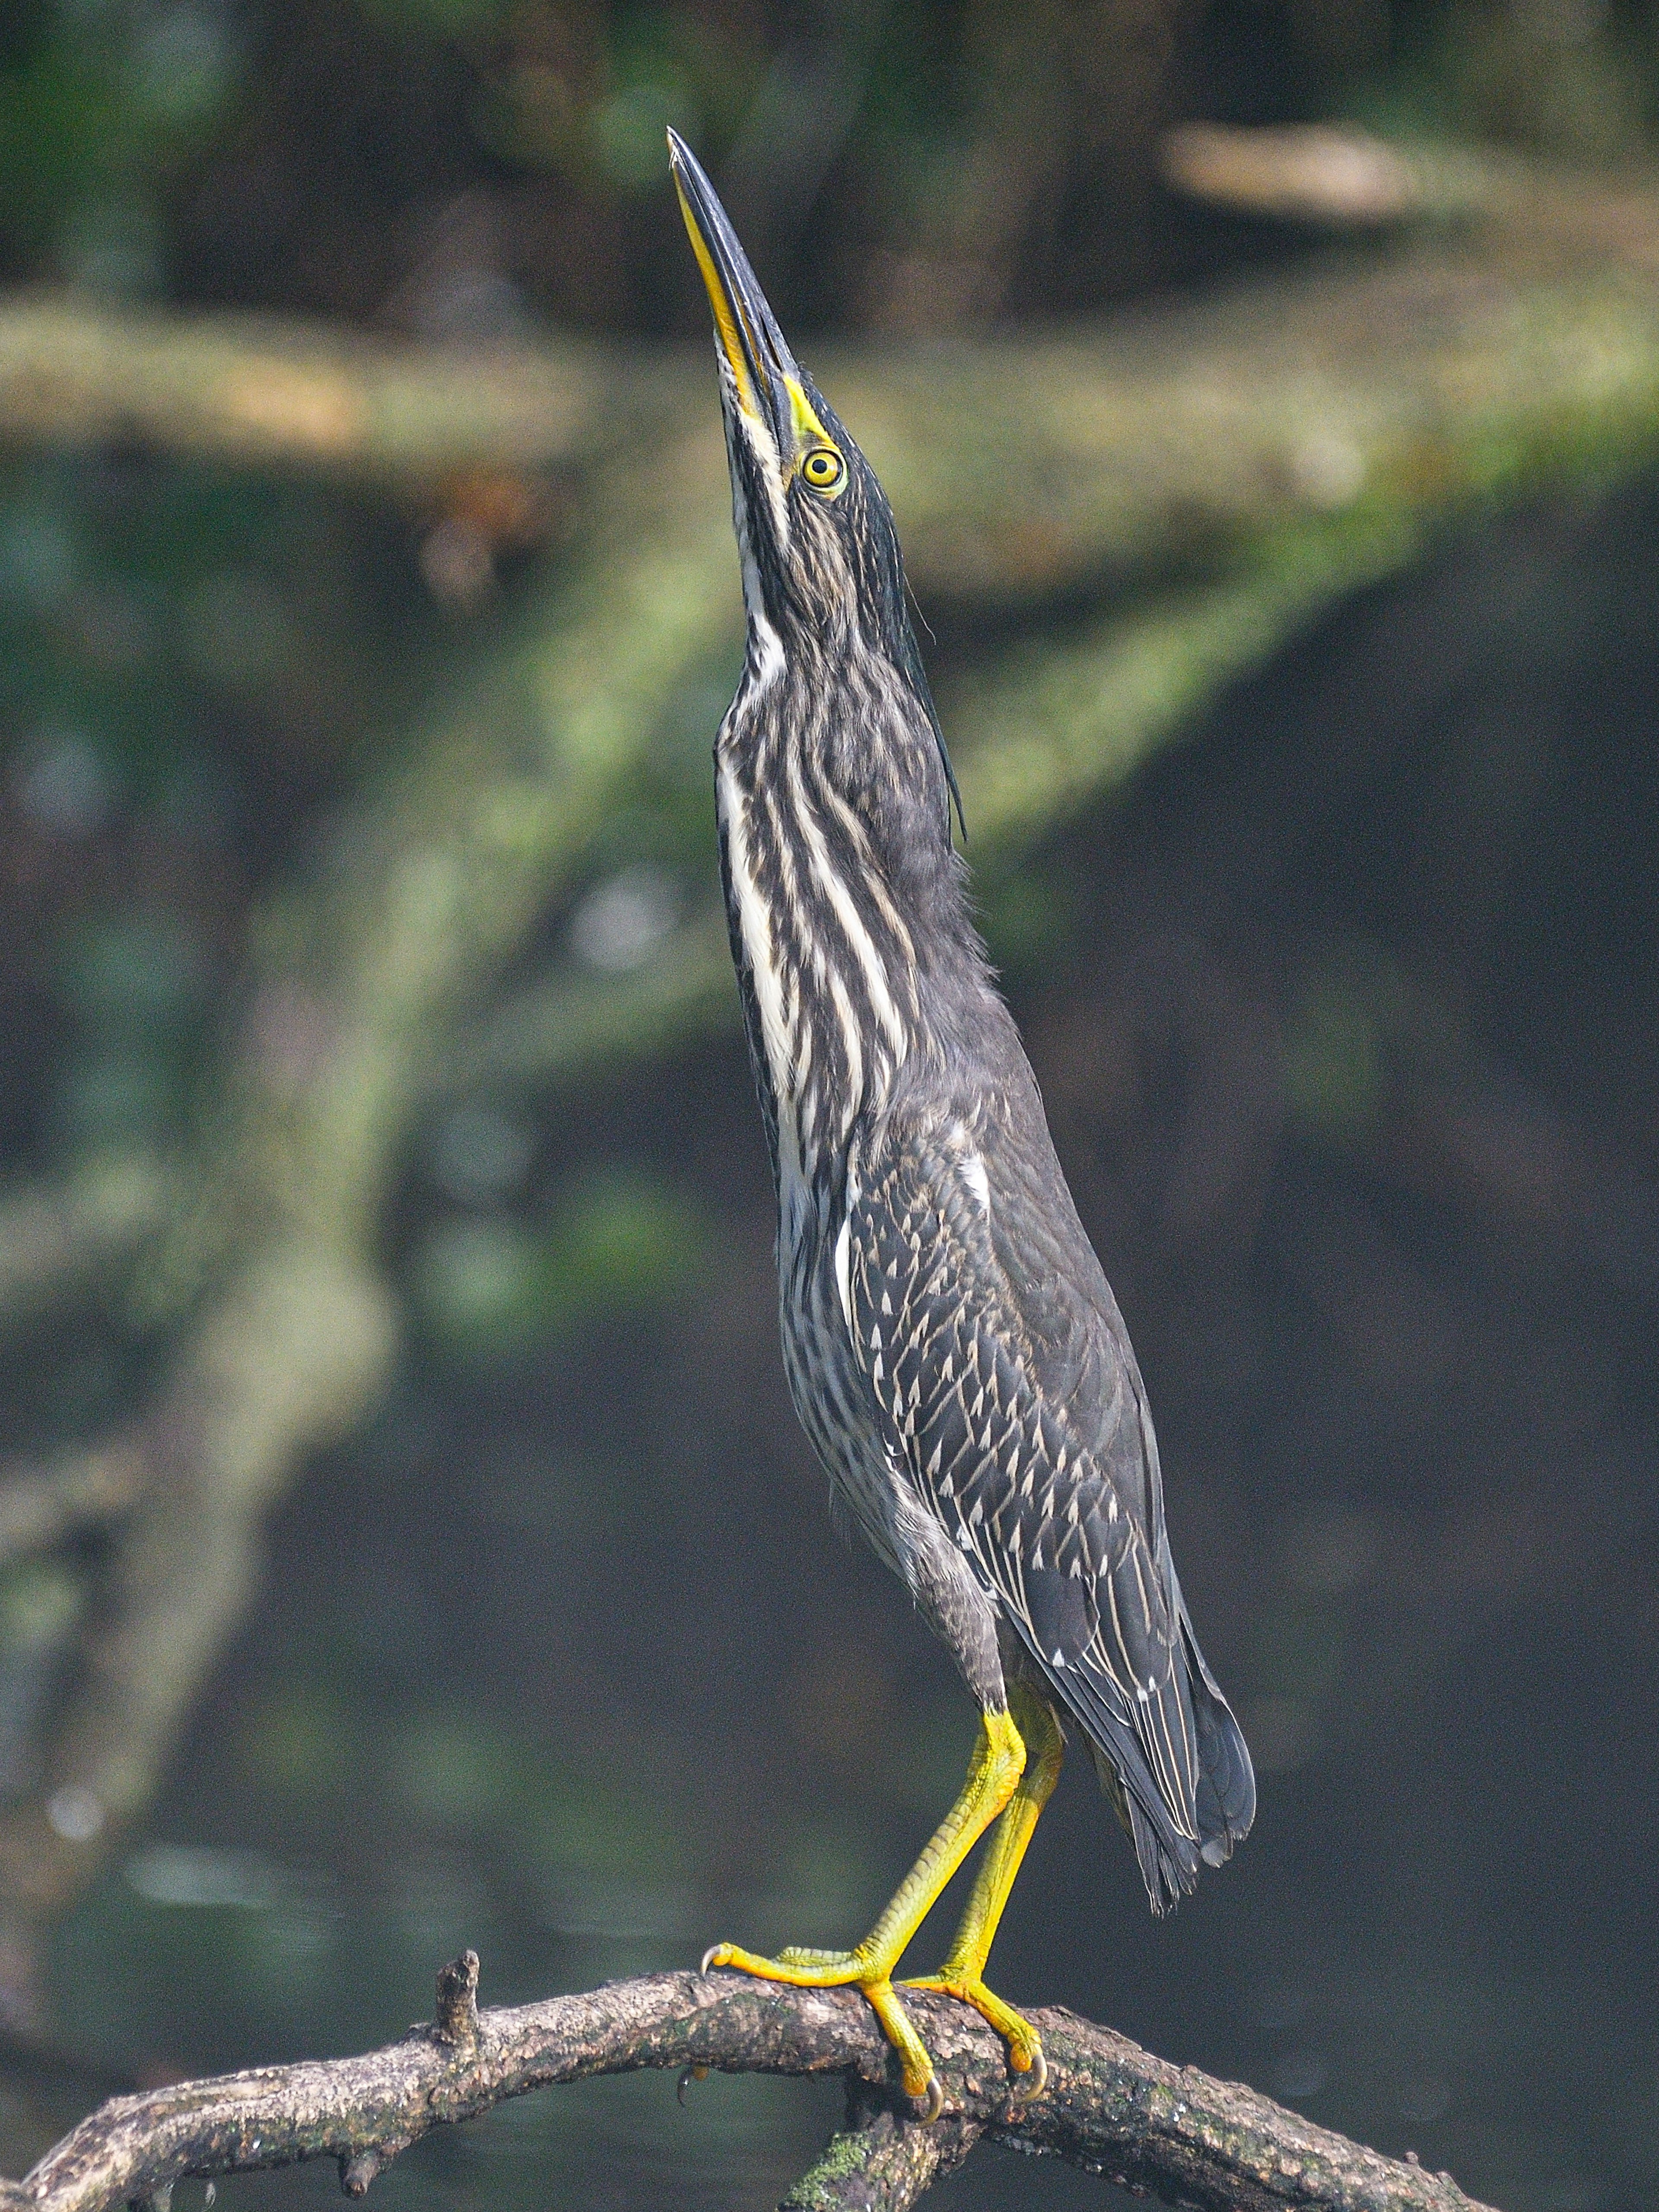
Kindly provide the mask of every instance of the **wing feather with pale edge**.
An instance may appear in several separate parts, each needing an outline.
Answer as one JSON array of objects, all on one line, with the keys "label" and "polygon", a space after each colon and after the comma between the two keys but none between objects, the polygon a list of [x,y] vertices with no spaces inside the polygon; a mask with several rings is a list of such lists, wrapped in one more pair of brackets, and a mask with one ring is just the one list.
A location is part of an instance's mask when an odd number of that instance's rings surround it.
[{"label": "wing feather with pale edge", "polygon": [[1193,1887],[1200,1859],[1224,1859],[1250,1825],[1255,1787],[1242,1737],[1197,1649],[1169,1554],[1156,1446],[1137,1367],[1115,1304],[1054,1162],[999,1147],[994,1181],[964,1143],[889,1131],[848,1209],[846,1290],[848,1322],[896,1460],[1018,1632],[1054,1694],[1109,1764],[1155,1910]]}]

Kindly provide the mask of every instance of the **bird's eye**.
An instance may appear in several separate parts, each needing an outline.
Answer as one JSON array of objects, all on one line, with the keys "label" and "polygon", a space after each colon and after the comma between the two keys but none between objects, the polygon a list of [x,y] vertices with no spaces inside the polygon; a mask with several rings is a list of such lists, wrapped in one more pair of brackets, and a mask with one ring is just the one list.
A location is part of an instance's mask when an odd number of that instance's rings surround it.
[{"label": "bird's eye", "polygon": [[801,473],[810,486],[822,493],[831,493],[840,489],[846,477],[845,465],[840,453],[830,447],[817,447],[808,453],[801,465]]}]

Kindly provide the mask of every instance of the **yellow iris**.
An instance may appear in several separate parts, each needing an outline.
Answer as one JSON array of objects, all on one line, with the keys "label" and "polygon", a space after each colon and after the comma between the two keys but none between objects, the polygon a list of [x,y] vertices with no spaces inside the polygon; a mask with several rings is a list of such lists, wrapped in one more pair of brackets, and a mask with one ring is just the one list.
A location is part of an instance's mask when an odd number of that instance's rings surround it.
[{"label": "yellow iris", "polygon": [[827,493],[838,489],[846,477],[845,465],[840,454],[830,447],[819,447],[810,452],[801,462],[801,472],[806,482],[816,490]]}]

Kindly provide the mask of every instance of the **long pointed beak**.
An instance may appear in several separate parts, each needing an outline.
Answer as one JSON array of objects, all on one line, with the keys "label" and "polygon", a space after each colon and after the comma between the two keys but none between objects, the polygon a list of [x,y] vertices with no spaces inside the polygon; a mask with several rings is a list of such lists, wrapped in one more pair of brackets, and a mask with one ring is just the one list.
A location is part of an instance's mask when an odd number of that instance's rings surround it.
[{"label": "long pointed beak", "polygon": [[729,368],[738,408],[767,428],[781,456],[789,457],[798,439],[791,388],[800,391],[800,374],[731,223],[704,170],[672,128],[667,133],[671,165],[684,218],[709,295],[719,348]]}]

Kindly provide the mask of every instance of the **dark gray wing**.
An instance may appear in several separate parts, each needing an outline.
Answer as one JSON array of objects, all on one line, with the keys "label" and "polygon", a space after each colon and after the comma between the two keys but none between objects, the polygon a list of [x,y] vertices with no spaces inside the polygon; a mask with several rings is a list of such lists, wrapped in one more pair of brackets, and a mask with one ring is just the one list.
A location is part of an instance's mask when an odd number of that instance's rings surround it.
[{"label": "dark gray wing", "polygon": [[1079,1222],[1048,1141],[1018,1143],[1005,1121],[982,1154],[962,1127],[888,1129],[849,1195],[845,1288],[850,1326],[897,1461],[1014,1628],[1059,1702],[1088,1736],[1131,1833],[1155,1911],[1193,1887],[1200,1858],[1218,1864],[1251,1825],[1255,1784],[1244,1741],[1196,1646],[1169,1552],[1155,1441],[1136,1363],[1108,1285]]}]

